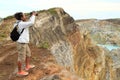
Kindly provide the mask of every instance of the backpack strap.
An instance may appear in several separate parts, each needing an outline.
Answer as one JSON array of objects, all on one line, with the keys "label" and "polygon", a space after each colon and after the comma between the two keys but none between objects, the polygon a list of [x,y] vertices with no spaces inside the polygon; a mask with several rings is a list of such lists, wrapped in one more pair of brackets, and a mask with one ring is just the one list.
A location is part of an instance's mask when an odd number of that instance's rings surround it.
[{"label": "backpack strap", "polygon": [[[24,27],[20,33],[20,35],[23,33],[24,29]],[[18,27],[18,25],[20,21],[18,21],[16,26],[14,27]]]},{"label": "backpack strap", "polygon": [[24,29],[25,28],[23,28],[20,34],[21,35],[23,33]]}]

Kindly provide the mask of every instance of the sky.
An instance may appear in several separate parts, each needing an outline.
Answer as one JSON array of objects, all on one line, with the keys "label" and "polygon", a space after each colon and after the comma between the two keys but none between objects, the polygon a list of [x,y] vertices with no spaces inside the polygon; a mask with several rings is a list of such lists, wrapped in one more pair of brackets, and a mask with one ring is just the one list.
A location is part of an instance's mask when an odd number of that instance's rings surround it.
[{"label": "sky", "polygon": [[88,19],[92,18],[99,19],[103,19],[116,18],[120,18],[120,0],[0,0],[0,17],[4,18],[5,17],[10,16],[8,15],[13,15],[17,12],[22,12],[24,13],[38,10],[42,10],[51,8],[56,7],[60,7],[62,8],[75,19]]}]

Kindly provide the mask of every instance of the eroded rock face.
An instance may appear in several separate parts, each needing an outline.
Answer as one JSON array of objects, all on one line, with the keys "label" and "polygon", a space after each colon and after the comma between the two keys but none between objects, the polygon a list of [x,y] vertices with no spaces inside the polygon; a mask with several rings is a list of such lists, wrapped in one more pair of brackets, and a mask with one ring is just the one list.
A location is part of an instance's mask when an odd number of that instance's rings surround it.
[{"label": "eroded rock face", "polygon": [[84,30],[86,30],[90,32],[91,36],[91,38],[95,41],[100,44],[109,44],[116,45],[120,46],[120,24],[117,23],[120,21],[120,20],[115,19],[111,21],[112,20],[108,21],[110,20],[103,20],[91,19],[89,20],[83,20],[77,21],[75,22],[81,26],[82,27],[78,27],[81,29],[82,28]]},{"label": "eroded rock face", "polygon": [[58,63],[63,66],[63,65],[68,68],[72,70],[70,71],[74,71],[73,62],[72,46],[71,46],[69,41],[68,43],[68,39],[67,37],[68,35],[73,33],[75,31],[74,28],[75,27],[77,26],[74,22],[73,18],[71,17],[65,12],[61,9],[56,9],[58,8],[54,9],[53,9],[40,13],[38,17],[37,18],[35,26],[31,29],[31,42],[39,46],[40,45],[44,45],[45,42],[48,46],[49,44],[49,48],[54,56],[55,56]]},{"label": "eroded rock face", "polygon": [[69,70],[74,73],[75,73],[85,80],[105,80],[106,73],[105,70],[105,61],[104,50],[103,50],[99,47],[93,44],[90,38],[89,39],[89,34],[88,32],[80,31],[79,32],[78,25],[76,25],[73,18],[66,13],[63,9],[59,8],[54,8],[56,9],[51,9],[47,11],[42,11],[44,12],[39,13],[38,17],[37,17],[35,25],[30,29],[31,39],[31,43],[35,44],[38,46],[43,46],[44,43],[48,45],[51,52],[55,57],[58,63],[59,64],[63,66],[68,70]]},{"label": "eroded rock face", "polygon": [[[120,31],[120,26],[119,22],[120,20],[118,19],[101,20],[93,19],[93,20],[91,19],[89,20],[84,20],[76,21],[77,24],[79,24],[79,28],[81,32],[85,32],[88,31],[91,36],[92,40],[99,44],[106,44],[115,45],[119,46],[120,44],[120,37],[119,33],[120,35],[119,29]],[[119,55],[120,49],[116,49],[115,51],[115,49],[111,51],[107,50],[108,49],[103,49],[105,54],[105,70],[103,70],[103,72],[105,71],[105,74],[102,73],[102,75],[103,75],[106,77],[101,79],[100,77],[100,80],[118,80],[120,79],[119,75],[120,71],[120,53]]]},{"label": "eroded rock face", "polygon": [[119,63],[120,59],[120,52],[119,54],[120,50],[120,49],[115,49],[113,50],[108,52],[106,59],[108,61],[106,61],[108,65],[107,64],[108,68],[106,69],[110,72],[107,74],[111,77],[109,79],[115,80],[119,80],[120,78],[120,74],[119,76],[120,72],[120,61]]}]

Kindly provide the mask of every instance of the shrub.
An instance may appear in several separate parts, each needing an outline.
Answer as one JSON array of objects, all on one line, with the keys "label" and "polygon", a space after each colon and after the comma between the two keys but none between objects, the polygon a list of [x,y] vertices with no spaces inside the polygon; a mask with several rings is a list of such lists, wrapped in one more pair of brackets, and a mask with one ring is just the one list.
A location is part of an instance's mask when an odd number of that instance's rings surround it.
[{"label": "shrub", "polygon": [[6,20],[14,18],[13,16],[9,16],[5,18],[3,19]]},{"label": "shrub", "polygon": [[39,48],[43,48],[48,49],[50,46],[48,42],[42,42],[39,46]]},{"label": "shrub", "polygon": [[55,8],[52,8],[47,11],[49,12],[53,15],[56,15],[57,13],[55,10]]}]

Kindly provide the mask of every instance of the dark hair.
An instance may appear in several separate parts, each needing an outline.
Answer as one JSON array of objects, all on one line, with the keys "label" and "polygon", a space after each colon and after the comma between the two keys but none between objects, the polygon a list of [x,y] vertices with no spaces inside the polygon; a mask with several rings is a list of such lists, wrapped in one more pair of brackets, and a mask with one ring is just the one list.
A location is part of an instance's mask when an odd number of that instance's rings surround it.
[{"label": "dark hair", "polygon": [[23,18],[23,13],[22,12],[18,12],[19,13],[15,13],[14,17],[18,20],[21,20],[22,16]]}]

